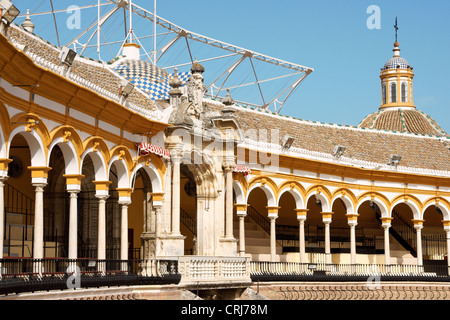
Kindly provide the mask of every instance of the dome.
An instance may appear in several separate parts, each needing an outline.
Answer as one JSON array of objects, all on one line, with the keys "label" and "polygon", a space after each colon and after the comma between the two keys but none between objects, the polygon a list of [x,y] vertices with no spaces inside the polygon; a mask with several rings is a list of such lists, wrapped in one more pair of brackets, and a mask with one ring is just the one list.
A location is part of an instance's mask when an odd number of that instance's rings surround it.
[{"label": "dome", "polygon": [[[169,83],[173,75],[155,65],[144,61],[132,59],[126,59],[115,65],[115,71],[132,83],[135,86],[139,88],[146,93],[147,93],[152,100],[161,99],[168,99],[171,87]],[[178,77],[181,82],[181,86],[186,83],[190,75],[187,71],[182,73],[178,72]]]},{"label": "dome", "polygon": [[448,136],[446,132],[429,116],[423,112],[417,109],[403,109],[395,108],[397,109],[387,108],[371,114],[366,117],[358,126],[358,128],[363,128],[401,132],[426,135],[439,136]]},{"label": "dome", "polygon": [[395,69],[399,68],[404,69],[408,69],[410,66],[407,60],[402,57],[398,56],[394,56],[387,61],[384,66],[384,70],[391,69]]}]

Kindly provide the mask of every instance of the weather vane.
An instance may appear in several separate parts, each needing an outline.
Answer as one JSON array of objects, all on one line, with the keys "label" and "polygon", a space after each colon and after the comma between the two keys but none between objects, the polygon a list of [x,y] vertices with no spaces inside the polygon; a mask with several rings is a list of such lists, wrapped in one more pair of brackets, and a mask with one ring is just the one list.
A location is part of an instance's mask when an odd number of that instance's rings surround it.
[{"label": "weather vane", "polygon": [[394,28],[395,28],[395,40],[397,43],[397,32],[399,28],[398,29],[397,22],[397,18],[396,16]]}]

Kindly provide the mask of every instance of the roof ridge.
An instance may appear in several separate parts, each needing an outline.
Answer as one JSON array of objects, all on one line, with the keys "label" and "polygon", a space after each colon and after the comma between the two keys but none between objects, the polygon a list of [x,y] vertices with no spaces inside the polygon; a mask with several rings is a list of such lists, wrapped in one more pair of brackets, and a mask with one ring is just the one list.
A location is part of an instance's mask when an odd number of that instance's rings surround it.
[{"label": "roof ridge", "polygon": [[[278,118],[286,119],[291,121],[295,121],[311,125],[322,125],[324,126],[341,128],[358,131],[388,134],[402,135],[410,137],[428,138],[439,139],[445,138],[450,140],[450,136],[446,135],[432,135],[416,133],[408,132],[401,132],[392,130],[374,129],[375,128],[360,127],[342,124],[336,124],[317,121],[311,120],[307,120],[298,118],[291,116],[286,116],[275,113],[269,110],[265,110],[263,111],[258,108],[253,108],[248,106],[240,105],[235,105],[234,107],[239,110],[245,111],[249,111],[269,116],[280,117]],[[387,110],[380,110],[376,112],[380,114]]]}]

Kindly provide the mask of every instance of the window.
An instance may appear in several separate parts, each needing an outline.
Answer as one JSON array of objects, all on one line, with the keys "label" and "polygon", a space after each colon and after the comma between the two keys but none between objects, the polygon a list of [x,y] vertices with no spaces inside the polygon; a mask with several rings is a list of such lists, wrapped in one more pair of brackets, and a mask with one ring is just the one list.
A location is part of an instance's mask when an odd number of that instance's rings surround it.
[{"label": "window", "polygon": [[383,84],[382,89],[382,104],[386,104],[386,84]]},{"label": "window", "polygon": [[404,81],[401,85],[401,102],[407,102],[407,83],[405,82]]},{"label": "window", "polygon": [[393,103],[397,102],[397,92],[396,83],[394,82],[395,83],[391,83],[390,88],[390,102]]}]

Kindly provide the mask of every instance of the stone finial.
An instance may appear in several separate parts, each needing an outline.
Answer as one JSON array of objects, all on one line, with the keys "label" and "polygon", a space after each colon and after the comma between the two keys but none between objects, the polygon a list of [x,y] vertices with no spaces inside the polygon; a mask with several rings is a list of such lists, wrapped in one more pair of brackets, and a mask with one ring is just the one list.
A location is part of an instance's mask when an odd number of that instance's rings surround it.
[{"label": "stone finial", "polygon": [[225,98],[222,101],[222,103],[226,106],[230,106],[234,104],[234,100],[231,98],[230,91],[231,90],[227,89],[227,93]]},{"label": "stone finial", "polygon": [[27,14],[24,22],[23,22],[21,26],[27,31],[31,33],[33,33],[35,26],[35,24],[31,21],[29,9],[27,9]]},{"label": "stone finial", "polygon": [[195,61],[192,66],[191,69],[191,73],[203,73],[205,71],[204,67],[200,64],[198,62],[196,58]]},{"label": "stone finial", "polygon": [[174,69],[174,74],[172,78],[170,79],[169,84],[173,89],[177,89],[182,86],[182,81],[179,79],[178,74],[177,68]]},{"label": "stone finial", "polygon": [[235,101],[231,98],[230,91],[231,90],[227,89],[227,93],[225,98],[222,101],[222,102],[225,106],[222,111],[222,114],[228,116],[229,116],[233,115],[235,111],[232,107],[234,105]]}]

